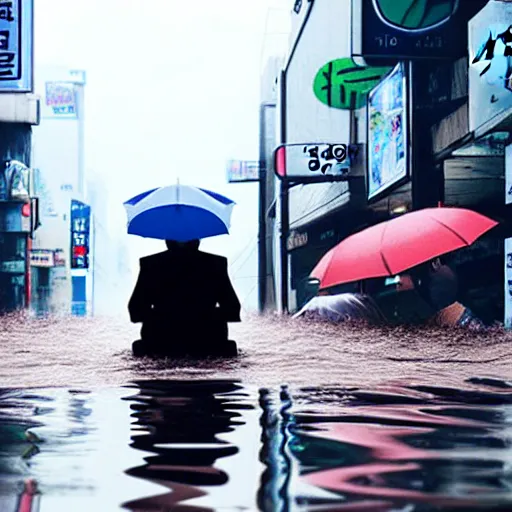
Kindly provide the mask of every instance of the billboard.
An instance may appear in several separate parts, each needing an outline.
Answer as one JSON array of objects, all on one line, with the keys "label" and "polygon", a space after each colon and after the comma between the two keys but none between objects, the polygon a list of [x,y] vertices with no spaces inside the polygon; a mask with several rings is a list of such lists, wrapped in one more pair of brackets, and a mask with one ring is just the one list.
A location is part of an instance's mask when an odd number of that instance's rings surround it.
[{"label": "billboard", "polygon": [[45,95],[43,111],[43,117],[48,118],[66,118],[77,119],[77,104],[76,87],[74,83],[70,82],[47,82],[45,85]]},{"label": "billboard", "polygon": [[71,269],[89,269],[89,247],[90,227],[91,207],[79,201],[72,199],[71,206]]},{"label": "billboard", "polygon": [[408,155],[409,137],[408,133],[409,127],[407,101],[407,83],[405,65],[401,63],[368,95],[368,154],[367,177],[367,196],[368,200],[374,199],[405,180],[409,177],[409,162]]},{"label": "billboard", "polygon": [[33,87],[33,0],[0,1],[0,92],[31,92]]},{"label": "billboard", "polygon": [[259,181],[260,169],[260,165],[258,161],[229,160],[226,166],[227,179],[228,183],[253,182]]},{"label": "billboard", "polygon": [[469,119],[470,131],[476,131],[486,125],[493,124],[493,119],[512,108],[512,3],[492,1],[469,22],[469,102],[470,108]]},{"label": "billboard", "polygon": [[451,59],[462,57],[466,52],[466,38],[460,35],[466,32],[467,21],[486,4],[486,0],[352,0],[352,32],[352,55],[372,58],[417,59]]}]

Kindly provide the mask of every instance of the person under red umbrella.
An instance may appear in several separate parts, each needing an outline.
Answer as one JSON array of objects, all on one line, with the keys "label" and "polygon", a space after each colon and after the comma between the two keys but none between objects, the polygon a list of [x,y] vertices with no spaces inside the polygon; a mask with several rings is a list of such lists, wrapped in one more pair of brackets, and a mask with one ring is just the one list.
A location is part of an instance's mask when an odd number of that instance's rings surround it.
[{"label": "person under red umbrella", "polygon": [[397,292],[416,290],[421,298],[436,312],[428,319],[426,323],[443,327],[464,327],[473,330],[481,330],[486,328],[485,324],[466,306],[458,300],[459,291],[457,275],[447,263],[444,258],[436,258],[400,276],[397,286]]}]

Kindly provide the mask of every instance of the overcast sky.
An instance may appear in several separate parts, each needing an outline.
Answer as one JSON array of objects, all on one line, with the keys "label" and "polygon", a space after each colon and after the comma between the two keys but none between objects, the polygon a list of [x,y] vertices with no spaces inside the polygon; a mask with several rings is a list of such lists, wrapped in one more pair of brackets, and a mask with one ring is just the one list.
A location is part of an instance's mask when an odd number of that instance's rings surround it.
[{"label": "overcast sky", "polygon": [[[35,57],[36,65],[59,65],[87,71],[86,100],[86,166],[89,172],[101,175],[109,189],[113,224],[119,230],[125,230],[123,201],[143,190],[177,182],[198,185],[224,193],[239,203],[233,213],[232,236],[212,239],[202,245],[207,249],[231,257],[241,299],[248,295],[251,305],[256,305],[255,281],[250,277],[256,275],[257,206],[257,184],[226,184],[225,163],[228,159],[258,159],[258,113],[260,90],[260,74],[266,53],[274,53],[269,40],[282,42],[284,38],[264,36],[266,32],[286,32],[292,0],[35,0]],[[136,257],[161,249],[161,244],[130,237],[130,247]]]}]

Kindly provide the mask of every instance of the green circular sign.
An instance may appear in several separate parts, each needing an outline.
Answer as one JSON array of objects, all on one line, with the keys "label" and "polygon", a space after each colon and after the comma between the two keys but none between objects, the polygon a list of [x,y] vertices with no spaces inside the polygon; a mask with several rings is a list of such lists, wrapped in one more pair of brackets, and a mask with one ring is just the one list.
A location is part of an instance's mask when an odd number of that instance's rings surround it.
[{"label": "green circular sign", "polygon": [[458,0],[374,0],[375,6],[379,13],[389,24],[402,28],[410,30],[426,30],[449,19],[456,9],[458,4]]},{"label": "green circular sign", "polygon": [[347,110],[357,109],[363,107],[366,103],[367,94],[381,81],[383,76],[389,72],[392,68],[388,67],[367,67],[359,66],[354,62],[352,58],[342,58],[326,63],[318,72],[314,80],[313,87],[315,95],[319,101],[330,107]]}]

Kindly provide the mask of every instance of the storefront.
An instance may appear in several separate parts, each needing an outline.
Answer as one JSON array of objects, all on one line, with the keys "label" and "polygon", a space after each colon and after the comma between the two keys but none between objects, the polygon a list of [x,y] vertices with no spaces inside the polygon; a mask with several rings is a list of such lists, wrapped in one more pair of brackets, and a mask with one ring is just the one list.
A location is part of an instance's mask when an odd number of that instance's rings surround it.
[{"label": "storefront", "polygon": [[36,314],[41,315],[47,314],[51,311],[50,300],[52,289],[52,284],[56,277],[56,272],[65,267],[64,252],[62,249],[53,250],[51,249],[35,249],[30,251],[31,281],[31,305]]},{"label": "storefront", "polygon": [[5,201],[0,203],[0,313],[11,312],[26,307],[30,298],[30,292],[28,256],[29,239],[31,230],[30,221],[30,203]]},{"label": "storefront", "polygon": [[511,46],[512,4],[503,2],[491,1],[468,22],[468,37],[469,57],[452,65],[451,84],[444,96],[450,97],[459,96],[459,107],[432,127],[432,142],[434,158],[443,175],[441,200],[445,206],[467,208],[488,216],[499,222],[498,226],[471,246],[454,254],[453,262],[458,274],[461,291],[461,299],[479,316],[488,322],[505,320],[509,327],[512,323],[512,296],[508,292],[507,263],[505,246],[512,234],[510,202],[506,182],[512,178],[508,173],[512,163],[508,161],[507,154],[512,155],[512,85],[512,53]]},{"label": "storefront", "polygon": [[[349,236],[386,218],[383,215],[370,209],[359,209],[348,203],[344,208],[333,211],[316,221],[292,230],[287,241],[287,248],[290,255],[291,265],[291,294],[295,299],[296,309],[299,309],[319,291],[310,280],[311,272],[321,259],[330,249]],[[328,293],[359,292],[361,283],[354,282],[331,289]]]}]

